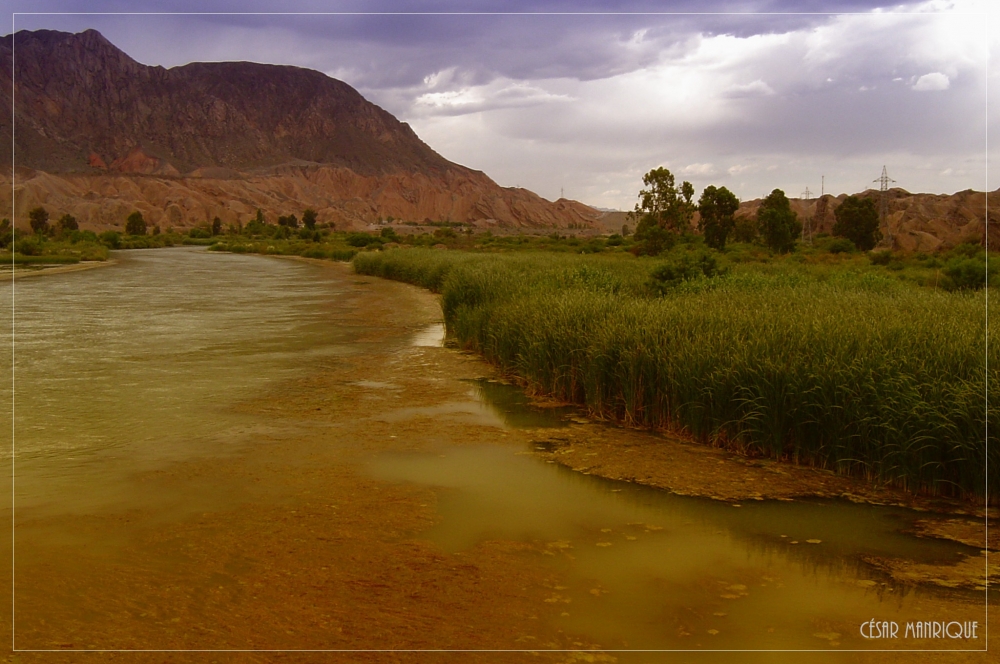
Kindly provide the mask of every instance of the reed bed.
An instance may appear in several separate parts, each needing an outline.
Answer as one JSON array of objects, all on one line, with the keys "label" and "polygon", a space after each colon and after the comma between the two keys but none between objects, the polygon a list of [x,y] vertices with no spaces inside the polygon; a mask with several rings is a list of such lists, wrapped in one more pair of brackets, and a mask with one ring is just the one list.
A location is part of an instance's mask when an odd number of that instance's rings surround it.
[{"label": "reed bed", "polygon": [[477,350],[503,370],[521,378],[531,390],[588,407],[596,415],[638,426],[669,429],[748,453],[790,459],[937,494],[997,499],[1000,476],[997,414],[985,401],[988,384],[991,403],[1000,386],[997,344],[986,339],[987,301],[993,337],[1000,303],[994,293],[950,293],[907,285],[872,273],[836,272],[821,280],[800,274],[738,270],[726,276],[689,282],[658,297],[648,286],[656,261],[619,258],[521,254],[488,255],[414,249],[360,254],[353,261],[357,272],[410,282],[441,293],[447,328],[463,347]]}]

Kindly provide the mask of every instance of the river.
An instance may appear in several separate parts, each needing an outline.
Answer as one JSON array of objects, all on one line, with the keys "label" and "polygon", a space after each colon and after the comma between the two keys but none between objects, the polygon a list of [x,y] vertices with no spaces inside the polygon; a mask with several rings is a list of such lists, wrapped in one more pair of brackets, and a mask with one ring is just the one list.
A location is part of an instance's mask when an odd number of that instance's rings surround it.
[{"label": "river", "polygon": [[[652,661],[708,650],[698,661],[916,661],[903,650],[981,650],[985,643],[985,591],[900,583],[864,564],[863,556],[904,559],[916,564],[951,564],[979,552],[965,545],[908,534],[919,512],[838,501],[755,501],[736,505],[592,477],[535,456],[539,433],[582,426],[578,413],[534,407],[475,356],[443,346],[439,309],[433,296],[401,284],[357,277],[346,266],[179,248],[115,253],[115,264],[85,271],[26,277],[0,286],[0,301],[16,303],[1,314],[7,367],[15,356],[14,381],[1,386],[6,514],[15,519],[3,545],[13,553],[13,639],[18,650],[234,650],[253,661],[269,661],[261,650],[537,650],[553,661]],[[905,635],[906,624],[918,622],[977,623],[977,639],[916,639]],[[871,639],[861,634],[869,621],[900,626],[897,638]],[[48,661],[49,652],[23,652],[24,661]],[[981,653],[968,652],[964,661],[984,661]]]}]

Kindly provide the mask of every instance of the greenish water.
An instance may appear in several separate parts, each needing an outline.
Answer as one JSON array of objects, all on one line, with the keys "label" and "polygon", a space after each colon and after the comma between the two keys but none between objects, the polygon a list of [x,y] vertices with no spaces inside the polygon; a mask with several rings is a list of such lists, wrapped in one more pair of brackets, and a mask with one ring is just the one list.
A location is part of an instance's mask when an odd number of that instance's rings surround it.
[{"label": "greenish water", "polygon": [[[929,563],[956,562],[974,549],[940,540],[920,539],[905,532],[920,514],[908,510],[838,502],[750,501],[737,506],[713,500],[684,497],[628,483],[608,481],[537,461],[518,447],[493,446],[444,448],[433,454],[384,455],[372,469],[378,478],[430,485],[439,488],[439,523],[419,535],[452,552],[462,552],[490,539],[530,542],[568,579],[564,588],[553,589],[551,602],[562,609],[560,620],[565,629],[590,635],[605,647],[669,649],[699,648],[818,649],[875,647],[856,638],[861,622],[874,618],[899,621],[921,619],[928,601],[947,596],[974,604],[983,593],[917,589],[895,583],[862,564],[861,555],[875,555]],[[904,642],[891,647],[918,647]]]}]

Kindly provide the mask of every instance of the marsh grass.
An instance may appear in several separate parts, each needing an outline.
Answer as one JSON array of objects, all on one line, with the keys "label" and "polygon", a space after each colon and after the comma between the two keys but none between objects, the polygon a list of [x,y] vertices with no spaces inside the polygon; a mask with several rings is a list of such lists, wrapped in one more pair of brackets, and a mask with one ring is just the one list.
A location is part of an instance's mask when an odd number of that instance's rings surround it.
[{"label": "marsh grass", "polygon": [[[476,350],[534,391],[588,407],[596,415],[638,426],[668,429],[747,453],[785,458],[936,494],[996,497],[1000,476],[997,414],[990,410],[990,451],[986,445],[986,385],[994,395],[999,389],[997,344],[986,340],[986,298],[994,331],[1000,303],[992,292],[951,292],[909,285],[893,277],[869,270],[797,271],[791,267],[737,266],[727,275],[686,281],[661,296],[649,283],[660,262],[621,256],[578,256],[547,254],[477,254],[413,249],[358,254],[353,261],[357,272],[415,283],[441,293],[447,328],[463,347]],[[991,470],[987,493],[986,468]]]}]

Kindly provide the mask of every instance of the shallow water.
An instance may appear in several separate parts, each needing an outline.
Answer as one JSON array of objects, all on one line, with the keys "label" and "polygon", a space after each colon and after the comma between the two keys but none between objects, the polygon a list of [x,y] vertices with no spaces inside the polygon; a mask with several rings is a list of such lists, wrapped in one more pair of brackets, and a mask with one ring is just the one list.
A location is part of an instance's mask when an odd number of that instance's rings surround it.
[{"label": "shallow water", "polygon": [[[281,418],[269,415],[259,398],[362,358],[374,329],[358,322],[365,298],[343,274],[294,261],[184,249],[117,252],[118,264],[84,272],[31,277],[17,281],[15,330],[16,386],[0,385],[0,404],[8,414],[13,399],[15,441],[10,440],[10,420],[0,420],[0,458],[17,464],[0,490],[15,498],[19,524],[27,524],[20,553],[56,551],[54,531],[64,529],[67,542],[92,554],[119,544],[69,532],[67,519],[141,512],[154,526],[210,510],[236,509],[246,499],[257,469],[223,483],[208,473],[199,492],[180,482],[149,483],[156,471],[190,460],[239,458],[268,444],[283,444],[282,461],[305,469],[317,465],[316,446],[306,447],[302,430],[326,445],[374,449],[375,424],[384,423],[400,443],[416,437],[422,422],[432,422],[433,452],[379,453],[365,470],[380,481],[432,490],[437,497],[432,526],[404,534],[457,558],[499,540],[524,544],[524,565],[541,565],[557,579],[544,601],[555,630],[581,635],[610,649],[864,649],[886,645],[859,639],[859,625],[866,620],[982,620],[982,593],[905,587],[877,575],[860,561],[863,554],[933,563],[956,561],[972,549],[905,534],[918,512],[837,502],[747,502],[738,506],[599,479],[536,459],[528,446],[502,443],[505,431],[567,426],[579,415],[569,408],[535,408],[518,388],[488,379],[458,381],[445,400],[406,404],[407,375],[354,371],[347,389],[363,391],[372,413],[370,431],[352,440],[305,418],[305,407],[284,407]],[[406,349],[449,354],[439,323],[384,342],[388,357],[404,358]],[[475,446],[435,430],[454,423],[487,431],[497,443]],[[182,577],[196,568],[170,541],[156,564]],[[38,617],[67,607],[46,605],[48,588],[28,586],[22,596],[39,598]],[[184,526],[185,548],[214,541],[210,532]],[[124,542],[139,527],[102,524],[93,533],[120,533]],[[10,309],[0,312],[0,329],[10,342]],[[114,611],[132,599],[97,596]],[[236,587],[245,581],[242,570],[218,581]],[[266,563],[242,561],[232,569],[266,569]],[[385,394],[402,401],[401,407],[378,406]],[[968,647],[962,642],[933,642],[933,648]],[[0,300],[9,301],[11,283],[0,284]],[[928,644],[899,641],[888,646],[905,649]],[[289,394],[290,401],[324,397],[318,394]],[[511,647],[547,647],[528,639]],[[86,632],[89,617],[71,616]],[[229,615],[246,597],[219,610]]]},{"label": "shallow water", "polygon": [[663,491],[588,476],[526,456],[521,448],[497,446],[444,449],[435,454],[385,455],[374,464],[373,471],[380,478],[439,486],[440,523],[421,534],[449,552],[464,551],[487,539],[510,539],[536,543],[569,580],[564,588],[553,590],[552,602],[564,608],[561,618],[566,629],[591,634],[602,643],[631,648],[676,649],[690,647],[733,648],[826,648],[854,637],[861,623],[873,617],[886,620],[918,619],[922,599],[936,594],[887,582],[860,563],[861,554],[909,558],[922,562],[950,562],[975,551],[961,545],[909,536],[903,532],[918,514],[906,510],[836,502],[752,502],[737,504],[673,495]]}]

